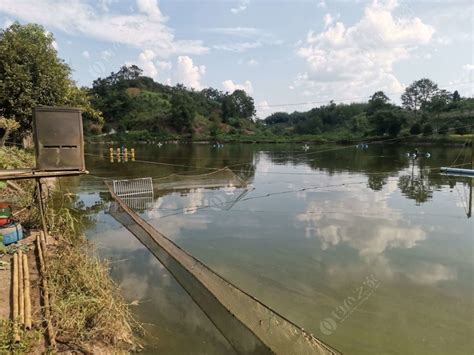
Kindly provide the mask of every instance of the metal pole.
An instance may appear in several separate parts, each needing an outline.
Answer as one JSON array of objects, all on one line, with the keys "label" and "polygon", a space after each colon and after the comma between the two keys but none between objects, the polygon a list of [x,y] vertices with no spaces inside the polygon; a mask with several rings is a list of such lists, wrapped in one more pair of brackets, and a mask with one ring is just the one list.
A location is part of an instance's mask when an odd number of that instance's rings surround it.
[{"label": "metal pole", "polygon": [[36,184],[38,195],[39,210],[40,212],[42,223],[43,230],[45,237],[48,235],[45,215],[45,211],[43,201],[43,194],[42,190],[41,179],[40,178],[36,178]]}]

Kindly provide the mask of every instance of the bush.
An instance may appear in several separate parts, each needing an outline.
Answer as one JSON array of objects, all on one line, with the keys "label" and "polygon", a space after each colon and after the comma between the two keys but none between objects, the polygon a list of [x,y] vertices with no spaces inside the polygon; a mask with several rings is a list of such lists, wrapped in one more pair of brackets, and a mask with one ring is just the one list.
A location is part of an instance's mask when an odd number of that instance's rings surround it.
[{"label": "bush", "polygon": [[410,129],[410,133],[413,135],[417,135],[421,133],[422,132],[421,127],[422,126],[418,123],[416,123],[412,125]]},{"label": "bush", "polygon": [[438,134],[442,135],[446,135],[449,131],[449,126],[445,124],[441,126],[438,130]]},{"label": "bush", "polygon": [[459,126],[455,128],[455,133],[459,135],[464,135],[468,133],[468,132],[467,128],[462,126]]},{"label": "bush", "polygon": [[433,134],[433,128],[430,124],[426,124],[425,126],[424,124],[423,130],[423,134],[424,136],[428,136],[432,134]]}]

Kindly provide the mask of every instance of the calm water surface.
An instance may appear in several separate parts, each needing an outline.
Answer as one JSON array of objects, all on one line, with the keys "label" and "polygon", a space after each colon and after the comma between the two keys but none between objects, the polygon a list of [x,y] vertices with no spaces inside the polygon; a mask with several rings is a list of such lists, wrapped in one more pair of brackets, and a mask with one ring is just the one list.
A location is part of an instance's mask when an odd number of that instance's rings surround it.
[{"label": "calm water surface", "polygon": [[[437,167],[468,161],[470,152],[461,148],[432,147],[420,149],[432,153],[430,158],[409,159],[405,154],[414,148],[391,146],[373,146],[363,151],[355,148],[314,146],[306,154],[299,145],[228,145],[220,149],[207,145],[167,144],[160,148],[144,145],[136,146],[137,159],[178,165],[151,164],[142,162],[110,163],[107,146],[90,146],[86,164],[92,175],[72,180],[70,186],[89,209],[94,223],[87,230],[88,238],[96,243],[100,255],[112,261],[112,275],[120,286],[127,301],[140,301],[132,308],[147,330],[145,353],[182,354],[220,354],[233,352],[227,342],[174,279],[140,242],[108,214],[109,198],[101,178],[128,178],[153,176],[155,184],[155,198],[142,213],[156,228],[229,280],[337,349],[348,354],[474,354],[474,220],[468,218],[469,179],[441,176]],[[204,174],[229,165],[232,169],[203,177],[157,179],[170,174]],[[250,185],[245,188],[239,185],[239,178],[247,180]]]}]

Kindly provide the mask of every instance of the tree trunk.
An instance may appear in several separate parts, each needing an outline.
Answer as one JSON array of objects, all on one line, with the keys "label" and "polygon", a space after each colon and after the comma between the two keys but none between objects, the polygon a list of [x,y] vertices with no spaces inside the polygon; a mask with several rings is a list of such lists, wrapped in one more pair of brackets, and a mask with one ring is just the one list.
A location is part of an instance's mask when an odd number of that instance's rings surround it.
[{"label": "tree trunk", "polygon": [[0,142],[0,147],[3,147],[5,144],[10,134],[10,130],[9,129],[5,129],[5,132]]}]

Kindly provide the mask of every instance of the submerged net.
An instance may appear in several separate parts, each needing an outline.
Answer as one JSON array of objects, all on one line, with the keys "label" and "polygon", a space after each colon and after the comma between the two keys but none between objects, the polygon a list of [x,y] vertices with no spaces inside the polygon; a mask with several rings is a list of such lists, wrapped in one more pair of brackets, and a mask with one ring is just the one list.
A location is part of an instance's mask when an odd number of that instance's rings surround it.
[{"label": "submerged net", "polygon": [[237,352],[247,354],[337,354],[338,352],[280,315],[250,295],[246,293],[220,276],[166,237],[145,221],[122,199],[116,195],[109,183],[109,189],[115,202],[111,205],[110,214],[122,224],[144,244],[159,260],[163,264],[203,311]]},{"label": "submerged net", "polygon": [[173,174],[159,178],[154,178],[153,183],[154,188],[163,191],[191,190],[198,188],[205,188],[209,189],[225,187],[229,187],[229,186],[242,188],[247,186],[247,182],[236,174],[229,168],[223,168],[209,173],[196,175],[187,175]]}]

